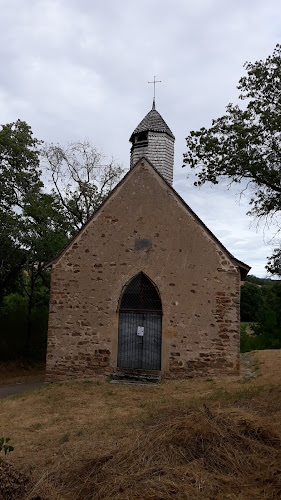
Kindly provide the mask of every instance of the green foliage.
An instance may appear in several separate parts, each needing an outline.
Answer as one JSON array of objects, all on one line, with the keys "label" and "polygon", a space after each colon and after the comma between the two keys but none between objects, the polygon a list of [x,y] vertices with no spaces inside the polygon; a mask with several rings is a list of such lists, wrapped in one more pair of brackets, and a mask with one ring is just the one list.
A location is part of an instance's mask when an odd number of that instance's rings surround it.
[{"label": "green foliage", "polygon": [[254,350],[275,349],[281,349],[281,345],[280,330],[279,332],[279,336],[273,336],[268,332],[263,333],[259,335],[252,335],[247,333],[245,325],[241,325],[240,346],[240,350],[242,353]]},{"label": "green foliage", "polygon": [[275,284],[278,283],[278,280],[274,280],[266,278],[260,278],[253,275],[247,275],[245,279],[246,282],[252,283],[258,285],[262,285],[267,287],[271,287]]},{"label": "green foliage", "polygon": [[4,297],[0,311],[0,329],[1,333],[0,340],[0,360],[5,361],[5,360],[18,359],[22,358],[25,352],[26,343],[29,335],[30,347],[29,358],[40,360],[45,358],[47,336],[48,314],[48,295],[39,298],[41,291],[40,289],[36,298],[36,303],[31,312],[31,329],[29,333],[28,328],[28,296],[17,293],[10,294]]},{"label": "green foliage", "polygon": [[238,88],[241,92],[240,99],[249,101],[245,109],[229,104],[226,109],[226,115],[214,120],[210,129],[202,128],[197,132],[191,132],[187,140],[187,151],[184,155],[184,163],[189,165],[193,168],[200,167],[197,184],[200,185],[208,181],[217,184],[221,178],[226,178],[232,182],[240,183],[242,179],[248,179],[255,191],[251,201],[255,214],[264,215],[281,210],[281,178],[280,174],[281,128],[281,116],[280,112],[281,94],[281,46],[277,45],[272,55],[264,61],[258,61],[253,64],[248,62],[244,65],[248,74],[240,79]]},{"label": "green foliage", "polygon": [[267,271],[274,275],[281,276],[281,248],[276,248],[273,253],[272,256],[268,257],[268,263],[266,267]]},{"label": "green foliage", "polygon": [[240,309],[241,317],[241,321],[257,321],[257,311],[263,306],[264,300],[263,294],[261,289],[259,286],[252,283],[245,282],[241,288],[241,305]]},{"label": "green foliage", "polygon": [[41,173],[39,167],[39,149],[40,141],[34,138],[31,129],[25,122],[18,120],[17,122],[3,125],[0,134],[0,303],[4,294],[14,290],[15,286],[21,274],[26,261],[28,252],[20,239],[25,232],[25,222],[22,216],[23,211],[26,204],[35,197],[39,195],[42,185],[40,178]]},{"label": "green foliage", "polygon": [[[0,453],[3,452],[4,452],[5,457],[10,451],[11,453],[14,449],[14,447],[8,444],[10,442],[10,438],[6,438],[2,437],[0,439]],[[2,460],[1,456],[0,459],[0,465],[2,461]]]},{"label": "green foliage", "polygon": [[0,175],[1,179],[0,190],[0,209],[4,211],[9,210],[14,207],[23,207],[27,199],[31,199],[43,185],[40,178],[41,174],[39,167],[39,156],[40,154],[39,147],[42,142],[34,138],[31,128],[26,122],[17,119],[17,122],[3,125],[0,134]]},{"label": "green foliage", "polygon": [[260,336],[256,336],[252,334],[248,333],[246,324],[241,323],[240,334],[240,349],[241,353],[244,353],[250,351],[255,350],[266,349],[265,345],[264,338]]},{"label": "green foliage", "polygon": [[[186,140],[187,144],[187,151],[184,155],[184,167],[186,163],[193,169],[198,169],[196,172],[197,180],[194,185],[200,186],[206,182],[217,184],[224,179],[231,183],[243,183],[242,189],[250,189],[252,209],[250,213],[258,217],[269,216],[280,216],[281,204],[281,115],[280,111],[281,101],[281,46],[277,45],[272,54],[264,61],[244,64],[248,74],[240,79],[238,87],[241,93],[239,99],[247,101],[247,105],[241,108],[237,105],[229,104],[226,108],[226,114],[212,121],[212,126],[208,129],[203,127],[198,131],[192,131]],[[275,251],[272,262],[268,264],[268,271],[280,274],[280,248]]]},{"label": "green foliage", "polygon": [[254,333],[256,336],[265,337],[266,348],[281,348],[281,284],[277,284],[269,291],[267,291],[265,303],[265,306],[258,311],[257,320],[258,322],[254,329]]},{"label": "green foliage", "polygon": [[42,192],[43,184],[41,180],[39,145],[43,142],[34,138],[31,129],[25,122],[18,120],[17,122],[2,126],[0,133],[0,260],[0,305],[3,296],[12,292],[21,293],[30,297],[30,312],[33,306],[33,293],[34,283],[40,277],[44,281],[42,273],[42,263],[53,256],[56,251],[60,250],[67,240],[67,232],[64,226],[63,218],[60,214],[54,196]]}]

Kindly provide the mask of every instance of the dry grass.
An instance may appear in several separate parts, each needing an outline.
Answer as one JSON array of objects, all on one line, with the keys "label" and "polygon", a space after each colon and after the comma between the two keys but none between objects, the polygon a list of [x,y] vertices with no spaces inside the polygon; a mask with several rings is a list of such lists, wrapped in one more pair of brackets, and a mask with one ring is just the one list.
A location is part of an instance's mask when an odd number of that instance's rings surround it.
[{"label": "dry grass", "polygon": [[168,381],[153,387],[111,385],[107,382],[71,383],[54,384],[23,395],[16,396],[0,401],[0,434],[11,437],[15,449],[8,460],[25,474],[32,470],[32,481],[36,486],[26,498],[32,499],[38,495],[47,500],[77,500],[115,498],[129,499],[134,498],[156,500],[172,498],[181,499],[272,499],[281,497],[280,471],[281,393],[280,387],[281,370],[274,365],[279,362],[280,351],[270,351],[251,355],[257,377],[228,378],[174,381]]},{"label": "dry grass", "polygon": [[201,409],[194,409],[175,415],[169,412],[159,415],[161,421],[151,425],[137,433],[135,437],[122,444],[120,449],[113,450],[111,454],[103,455],[91,460],[76,471],[80,479],[79,484],[67,473],[65,479],[75,493],[73,498],[94,499],[108,499],[141,498],[155,500],[174,498],[181,499],[190,498],[194,499],[211,498],[218,499],[233,498],[261,498],[265,499],[281,498],[281,460],[280,453],[281,435],[268,426],[258,417],[253,417],[247,412],[222,410],[213,412],[206,406]]}]

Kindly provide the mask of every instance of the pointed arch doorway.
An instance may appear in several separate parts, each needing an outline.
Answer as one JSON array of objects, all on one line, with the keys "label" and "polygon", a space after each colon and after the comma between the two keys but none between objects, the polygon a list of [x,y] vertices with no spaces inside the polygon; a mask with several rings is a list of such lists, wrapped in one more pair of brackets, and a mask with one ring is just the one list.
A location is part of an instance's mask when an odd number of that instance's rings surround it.
[{"label": "pointed arch doorway", "polygon": [[118,353],[117,364],[118,368],[149,370],[161,370],[162,327],[162,305],[160,296],[155,286],[152,282],[144,273],[139,272],[128,284],[124,290],[121,299],[119,309],[118,342]]}]

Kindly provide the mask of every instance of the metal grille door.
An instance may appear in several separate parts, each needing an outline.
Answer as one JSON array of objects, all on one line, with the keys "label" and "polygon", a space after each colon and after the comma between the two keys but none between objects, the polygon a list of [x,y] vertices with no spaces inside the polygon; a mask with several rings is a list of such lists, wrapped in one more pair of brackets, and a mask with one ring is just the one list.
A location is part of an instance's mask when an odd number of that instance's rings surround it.
[{"label": "metal grille door", "polygon": [[129,284],[125,290],[122,297],[119,312],[118,353],[118,359],[117,363],[119,368],[125,368],[149,370],[161,370],[161,364],[162,323],[162,307],[160,298],[156,288],[150,280],[143,273],[139,273]]}]

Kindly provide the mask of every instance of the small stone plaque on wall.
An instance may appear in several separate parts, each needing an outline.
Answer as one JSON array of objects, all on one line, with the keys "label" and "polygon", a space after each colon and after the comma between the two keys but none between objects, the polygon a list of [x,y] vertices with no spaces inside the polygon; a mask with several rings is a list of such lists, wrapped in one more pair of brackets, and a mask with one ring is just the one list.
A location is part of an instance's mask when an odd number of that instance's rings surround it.
[{"label": "small stone plaque on wall", "polygon": [[134,248],[138,250],[147,249],[153,248],[152,247],[152,241],[151,239],[143,238],[137,238],[139,239],[135,239],[135,244]]}]

